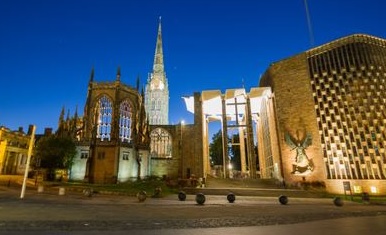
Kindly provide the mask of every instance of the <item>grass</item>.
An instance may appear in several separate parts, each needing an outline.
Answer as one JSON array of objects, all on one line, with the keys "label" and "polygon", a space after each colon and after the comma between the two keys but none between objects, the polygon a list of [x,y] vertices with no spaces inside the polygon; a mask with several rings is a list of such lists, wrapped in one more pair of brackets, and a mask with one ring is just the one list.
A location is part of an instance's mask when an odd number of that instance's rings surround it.
[{"label": "grass", "polygon": [[[386,202],[386,196],[380,196],[370,195],[369,197],[369,201],[367,201],[371,204],[385,204]],[[353,202],[362,203],[364,202],[362,198],[362,195],[358,194],[356,194],[351,197],[351,195],[340,195],[340,197],[346,200],[352,200]]]},{"label": "grass", "polygon": [[[138,192],[145,191],[148,196],[153,196],[160,197],[164,196],[178,193],[178,189],[168,186],[164,180],[157,178],[147,178],[149,179],[144,179],[115,184],[93,184],[81,182],[46,182],[46,185],[55,186],[62,186],[70,189],[82,191],[84,189],[92,189],[94,193],[120,194],[122,195],[135,196]],[[161,194],[157,195],[156,188],[161,189]]]}]

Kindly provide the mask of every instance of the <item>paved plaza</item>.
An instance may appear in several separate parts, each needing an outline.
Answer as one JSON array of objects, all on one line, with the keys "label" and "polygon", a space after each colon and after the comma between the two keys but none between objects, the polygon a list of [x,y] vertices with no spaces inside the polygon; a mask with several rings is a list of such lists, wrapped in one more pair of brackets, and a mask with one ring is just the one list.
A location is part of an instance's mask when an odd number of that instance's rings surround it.
[{"label": "paved plaza", "polygon": [[[386,218],[386,204],[366,204],[344,201],[344,205],[340,207],[334,205],[331,198],[289,198],[288,205],[281,205],[277,197],[251,196],[236,196],[235,203],[229,203],[225,195],[206,195],[205,205],[198,205],[195,200],[195,195],[187,195],[186,201],[179,201],[177,195],[171,195],[160,198],[148,198],[143,202],[139,202],[137,198],[128,196],[97,194],[91,197],[84,196],[81,192],[73,191],[66,191],[65,195],[60,195],[57,187],[40,193],[34,188],[27,189],[24,199],[20,199],[20,190],[16,187],[0,186],[0,234],[86,234],[93,231],[97,234],[119,234],[123,231],[135,231],[137,235],[141,231],[146,231],[142,234],[152,234],[150,231],[160,230],[165,232],[170,230],[199,231],[194,229],[211,229],[215,231],[221,228],[230,228],[272,226],[291,226],[308,222],[323,221],[334,219],[357,218],[367,218],[382,219]],[[380,226],[385,226],[383,222]]]}]

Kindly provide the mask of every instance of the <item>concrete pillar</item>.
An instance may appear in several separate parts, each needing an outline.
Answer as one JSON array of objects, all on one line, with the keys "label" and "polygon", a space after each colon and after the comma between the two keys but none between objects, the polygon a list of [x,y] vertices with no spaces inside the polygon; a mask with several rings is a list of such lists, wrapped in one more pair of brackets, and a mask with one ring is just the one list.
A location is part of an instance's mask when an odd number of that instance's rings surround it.
[{"label": "concrete pillar", "polygon": [[228,173],[228,167],[227,167],[229,163],[228,148],[228,144],[227,139],[228,141],[227,126],[227,121],[225,96],[223,94],[222,97],[222,135],[223,153],[223,170],[224,178],[228,178],[229,174]]},{"label": "concrete pillar", "polygon": [[240,155],[241,167],[241,171],[242,173],[246,173],[247,171],[246,162],[245,145],[245,140],[244,129],[243,127],[239,127],[239,131],[240,147]]}]

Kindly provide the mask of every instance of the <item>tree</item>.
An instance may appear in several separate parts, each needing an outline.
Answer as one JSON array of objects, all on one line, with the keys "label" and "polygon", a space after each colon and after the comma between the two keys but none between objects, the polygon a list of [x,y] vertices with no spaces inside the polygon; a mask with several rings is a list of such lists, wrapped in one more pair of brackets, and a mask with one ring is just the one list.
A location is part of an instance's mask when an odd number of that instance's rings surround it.
[{"label": "tree", "polygon": [[[211,165],[223,165],[223,150],[222,135],[222,131],[220,130],[212,136],[212,141],[209,146],[209,154],[211,161]],[[227,139],[227,143],[230,143],[230,139],[228,137]],[[230,154],[229,149],[228,147],[228,155]]]},{"label": "tree", "polygon": [[234,134],[232,137],[233,143],[236,143],[235,145],[231,145],[230,150],[231,163],[233,167],[234,170],[241,170],[241,152],[240,145],[238,143],[240,143],[239,134]]},{"label": "tree", "polygon": [[74,142],[71,138],[67,137],[61,137],[54,135],[49,136],[45,136],[40,139],[37,144],[35,151],[35,157],[40,159],[40,166],[47,169],[49,176],[53,177],[52,176],[56,169],[63,169],[67,171],[69,170],[73,163],[74,158],[76,154],[76,146]]}]

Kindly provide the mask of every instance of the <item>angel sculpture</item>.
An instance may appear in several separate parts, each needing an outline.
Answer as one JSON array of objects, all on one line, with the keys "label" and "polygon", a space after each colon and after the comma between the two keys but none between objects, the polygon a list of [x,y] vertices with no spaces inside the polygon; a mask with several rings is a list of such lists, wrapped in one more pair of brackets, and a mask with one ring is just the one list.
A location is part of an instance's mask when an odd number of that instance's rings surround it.
[{"label": "angel sculpture", "polygon": [[292,137],[288,134],[290,133],[285,133],[285,140],[287,144],[291,147],[291,151],[296,149],[296,160],[294,165],[293,163],[293,171],[292,173],[296,175],[305,175],[311,173],[313,170],[313,165],[312,160],[310,160],[306,154],[305,149],[312,144],[312,137],[310,133],[307,134],[303,141],[296,144]]}]

